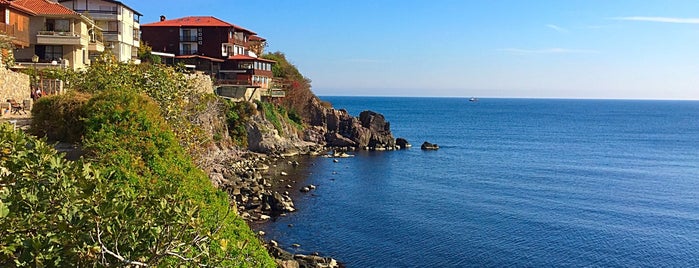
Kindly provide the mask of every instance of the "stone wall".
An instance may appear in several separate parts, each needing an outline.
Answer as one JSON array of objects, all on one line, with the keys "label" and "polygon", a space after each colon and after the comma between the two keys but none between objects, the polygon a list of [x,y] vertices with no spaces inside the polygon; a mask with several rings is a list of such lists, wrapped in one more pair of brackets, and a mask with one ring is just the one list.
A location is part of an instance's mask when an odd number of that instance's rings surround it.
[{"label": "stone wall", "polygon": [[[25,100],[31,100],[30,83],[30,77],[27,75],[9,70],[3,67],[0,67],[0,102],[4,102],[8,99],[13,99],[20,103],[21,103]],[[2,111],[3,113],[6,111]]]}]

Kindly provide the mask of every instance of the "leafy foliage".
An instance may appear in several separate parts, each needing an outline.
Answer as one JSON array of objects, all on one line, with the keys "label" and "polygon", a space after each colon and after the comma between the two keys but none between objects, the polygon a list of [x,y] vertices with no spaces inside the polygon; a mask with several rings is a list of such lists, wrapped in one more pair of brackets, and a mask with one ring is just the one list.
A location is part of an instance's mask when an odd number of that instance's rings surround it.
[{"label": "leafy foliage", "polygon": [[83,162],[67,162],[48,145],[11,128],[9,124],[0,125],[0,238],[0,267],[49,266],[137,266],[152,265],[168,267],[182,265],[188,266],[205,265],[248,267],[253,266],[273,267],[274,264],[247,225],[232,211],[227,195],[213,187],[204,173],[194,166],[159,113],[157,105],[148,97],[133,92],[121,91],[107,91],[96,95],[84,106],[85,118],[84,144],[93,165]]},{"label": "leafy foliage", "polygon": [[[259,260],[258,266],[268,260],[258,241],[242,220],[232,213],[227,194],[213,187],[204,173],[196,168],[185,152],[180,148],[175,137],[159,114],[158,107],[147,97],[134,93],[119,91],[107,91],[94,97],[86,108],[90,117],[86,119],[85,150],[99,163],[106,166],[113,175],[113,183],[131,188],[135,192],[143,195],[139,203],[142,208],[150,206],[152,210],[162,209],[163,204],[179,204],[186,208],[189,218],[166,221],[156,226],[171,226],[169,230],[178,234],[186,241],[201,240],[197,247],[188,246],[189,251],[178,249],[187,259],[217,263],[240,265],[249,261]],[[123,244],[125,250],[140,241],[146,241],[143,251],[153,247],[149,243],[162,240],[160,236],[150,232],[143,232],[144,237]],[[219,241],[248,241],[250,248],[222,247]],[[119,238],[119,232],[105,233],[107,238]],[[156,219],[168,219],[167,215],[162,215]],[[162,196],[172,197],[163,201]],[[194,217],[194,221],[186,220]]]},{"label": "leafy foliage", "polygon": [[15,65],[15,60],[13,52],[14,46],[12,43],[12,39],[9,37],[5,35],[0,35],[0,64],[2,64],[4,69],[5,68],[9,68]]},{"label": "leafy foliage", "polygon": [[223,100],[226,105],[226,119],[228,127],[229,134],[235,143],[240,146],[247,147],[247,131],[246,126],[254,112],[254,108],[250,103],[246,102],[235,102],[228,100]]},{"label": "leafy foliage", "polygon": [[45,137],[51,141],[61,141],[75,143],[81,140],[83,133],[83,128],[81,120],[85,115],[83,111],[83,107],[91,96],[88,94],[73,91],[67,94],[42,97],[34,104],[32,111],[33,121],[32,119],[31,133],[40,137]]},{"label": "leafy foliage", "polygon": [[272,68],[273,74],[280,85],[286,92],[286,97],[282,99],[281,105],[288,111],[299,116],[305,122],[309,122],[312,115],[312,109],[311,104],[316,97],[311,90],[311,80],[303,76],[297,68],[287,60],[285,55],[280,52],[263,54],[262,57],[268,59],[276,61]]},{"label": "leafy foliage", "polygon": [[148,45],[148,44],[141,41],[140,42],[140,43],[137,54],[138,58],[144,62],[145,63],[152,63],[157,64],[161,63],[161,59],[159,56],[155,55],[152,54],[152,47]]},{"label": "leafy foliage", "polygon": [[89,68],[80,71],[64,70],[53,70],[42,73],[47,77],[53,77],[64,80],[68,88],[78,91],[91,94],[112,90],[126,91],[146,94],[158,103],[160,113],[170,125],[178,127],[173,129],[181,144],[188,152],[192,153],[200,149],[201,145],[211,140],[202,130],[193,125],[189,119],[198,112],[197,105],[190,100],[202,99],[202,93],[196,92],[185,75],[177,69],[167,66],[155,64],[128,64],[118,62],[111,53],[105,53],[99,58],[94,60]]}]

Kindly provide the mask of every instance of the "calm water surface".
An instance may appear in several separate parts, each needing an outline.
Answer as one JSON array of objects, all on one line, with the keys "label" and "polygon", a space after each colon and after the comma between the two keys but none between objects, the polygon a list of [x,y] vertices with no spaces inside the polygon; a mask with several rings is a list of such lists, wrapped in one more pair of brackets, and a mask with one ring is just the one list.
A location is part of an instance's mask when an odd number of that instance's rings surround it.
[{"label": "calm water surface", "polygon": [[[338,108],[345,108],[354,116],[367,109],[383,113],[390,122],[395,136],[407,138],[415,147],[409,150],[390,152],[359,152],[355,158],[342,159],[337,164],[326,158],[313,158],[297,179],[320,186],[311,194],[294,193],[298,211],[261,227],[268,233],[267,238],[279,240],[290,250],[305,253],[317,251],[345,262],[348,267],[447,267],[558,266],[699,267],[699,102],[666,101],[486,99],[474,103],[454,98],[404,98],[322,97]],[[425,140],[441,145],[440,151],[420,151],[419,146]],[[301,243],[300,249],[290,248],[291,243]]]}]

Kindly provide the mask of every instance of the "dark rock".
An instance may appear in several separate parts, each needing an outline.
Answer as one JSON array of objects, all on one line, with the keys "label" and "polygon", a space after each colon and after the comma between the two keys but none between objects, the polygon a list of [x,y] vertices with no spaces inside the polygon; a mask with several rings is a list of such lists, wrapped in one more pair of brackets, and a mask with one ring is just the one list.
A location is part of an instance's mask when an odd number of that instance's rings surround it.
[{"label": "dark rock", "polygon": [[294,205],[292,200],[288,196],[284,196],[276,191],[270,195],[265,196],[264,201],[269,205],[271,210],[276,213],[287,212],[291,212],[295,211]]},{"label": "dark rock", "polygon": [[426,141],[421,145],[421,149],[424,150],[438,150],[439,148],[440,147],[436,144],[433,144]]},{"label": "dark rock", "polygon": [[293,259],[299,262],[300,267],[327,267],[329,268],[340,267],[338,263],[335,259],[327,257],[323,257],[315,255],[311,255],[296,254]]},{"label": "dark rock", "polygon": [[412,147],[412,145],[404,138],[397,138],[396,141],[396,146],[400,147],[400,149],[404,149]]}]

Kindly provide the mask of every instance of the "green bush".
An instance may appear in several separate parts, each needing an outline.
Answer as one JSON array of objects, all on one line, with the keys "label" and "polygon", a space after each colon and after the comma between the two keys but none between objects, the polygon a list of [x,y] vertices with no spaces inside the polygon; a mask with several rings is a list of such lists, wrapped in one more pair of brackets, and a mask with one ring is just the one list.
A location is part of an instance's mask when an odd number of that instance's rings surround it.
[{"label": "green bush", "polygon": [[68,162],[49,145],[12,128],[9,124],[0,124],[0,267],[23,267],[27,266],[38,267],[48,266],[52,267],[72,265],[78,266],[97,261],[99,248],[95,242],[91,241],[94,219],[90,198],[91,188],[102,182],[99,172],[88,165],[77,162]]},{"label": "green bush", "polygon": [[273,125],[280,135],[283,135],[283,132],[281,120],[281,116],[280,116],[276,106],[274,106],[274,104],[267,102],[257,102],[258,106],[260,106],[262,109],[264,113],[265,117],[266,120],[273,124]]},{"label": "green bush", "polygon": [[[209,262],[224,266],[235,265],[273,265],[266,252],[244,221],[231,211],[228,194],[213,187],[205,173],[195,167],[191,160],[178,144],[176,139],[158,112],[157,105],[144,96],[122,91],[107,91],[94,97],[87,106],[86,132],[84,142],[85,150],[98,162],[108,167],[108,171],[113,174],[113,183],[130,187],[137,193],[145,193],[144,200],[140,201],[141,206],[153,206],[153,210],[161,208],[163,201],[150,196],[172,196],[175,202],[184,206],[195,213],[196,222],[184,222],[186,226],[175,226],[179,233],[188,238],[184,241],[193,240],[197,237],[205,237],[208,241],[205,251],[200,248],[190,248],[187,259],[198,256]],[[133,241],[158,241],[158,235],[145,233],[146,237]],[[123,247],[134,246],[129,243]]]},{"label": "green bush", "polygon": [[58,95],[43,97],[38,100],[34,105],[32,109],[32,122],[30,132],[35,135],[41,137],[45,137],[51,141],[78,142],[82,139],[83,127],[80,119],[84,117],[83,107],[90,97],[89,94],[73,92],[63,95]]},{"label": "green bush", "polygon": [[230,136],[233,141],[238,145],[243,147],[247,147],[247,131],[246,126],[254,112],[254,108],[250,103],[246,102],[235,102],[228,100],[224,100],[226,107],[226,111],[225,111],[228,130]]},{"label": "green bush", "polygon": [[83,161],[67,162],[48,145],[12,129],[8,124],[0,125],[0,267],[126,266],[149,265],[168,267],[205,265],[221,267],[273,267],[274,263],[256,237],[243,220],[238,217],[231,207],[227,194],[213,187],[204,173],[195,167],[162,117],[156,104],[146,96],[127,91],[107,91],[95,95],[84,107],[84,148],[88,154]]}]

